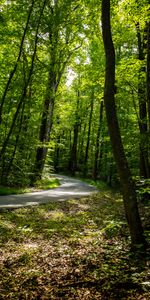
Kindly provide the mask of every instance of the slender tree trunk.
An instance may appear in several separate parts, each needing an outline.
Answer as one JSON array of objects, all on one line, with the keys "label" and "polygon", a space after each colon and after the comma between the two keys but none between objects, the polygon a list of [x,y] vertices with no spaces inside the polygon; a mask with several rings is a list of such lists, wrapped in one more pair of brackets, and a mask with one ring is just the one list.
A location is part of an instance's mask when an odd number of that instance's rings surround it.
[{"label": "slender tree trunk", "polygon": [[50,135],[52,127],[53,121],[53,114],[55,102],[55,97],[60,81],[62,75],[66,64],[66,62],[64,63],[63,68],[59,71],[57,75],[56,74],[54,70],[55,68],[55,64],[53,60],[50,66],[50,69],[48,77],[48,81],[47,85],[45,98],[43,107],[43,111],[41,121],[39,137],[39,141],[40,145],[37,149],[36,153],[36,157],[34,166],[33,173],[31,177],[31,185],[32,185],[39,179],[41,179],[44,168],[47,155],[48,151],[48,144],[50,141]]},{"label": "slender tree trunk", "polygon": [[41,179],[42,175],[48,150],[48,144],[50,140],[50,133],[52,126],[52,122],[54,106],[55,96],[55,92],[56,92],[54,88],[53,77],[50,70],[47,86],[42,116],[41,121],[39,137],[39,141],[40,145],[37,149],[36,154],[36,158],[34,166],[33,174],[31,177],[31,185],[33,185],[34,184],[36,180]]},{"label": "slender tree trunk", "polygon": [[69,169],[72,175],[74,176],[77,168],[77,152],[78,138],[80,122],[79,113],[79,105],[80,93],[78,90],[77,99],[77,104],[75,116],[75,121],[74,128],[73,132],[74,130],[73,142],[71,150],[71,152],[69,164]]},{"label": "slender tree trunk", "polygon": [[44,0],[42,8],[40,14],[37,26],[35,38],[34,51],[32,56],[32,60],[30,69],[27,81],[25,82],[21,97],[18,104],[16,111],[13,117],[11,125],[5,140],[2,146],[0,153],[0,159],[4,154],[6,149],[9,142],[9,140],[13,131],[15,124],[19,114],[20,110],[25,99],[27,94],[27,89],[29,85],[30,81],[33,71],[34,67],[34,63],[36,55],[38,39],[38,33],[41,20],[41,19],[45,5],[47,0]]},{"label": "slender tree trunk", "polygon": [[103,141],[100,141],[99,148],[100,148],[99,151],[98,158],[97,173],[97,177],[98,177],[102,178],[103,164],[104,149],[104,145]]},{"label": "slender tree trunk", "polygon": [[99,122],[98,127],[96,141],[95,152],[94,163],[93,176],[94,180],[96,180],[98,175],[98,170],[100,155],[101,141],[100,143],[101,133],[102,128],[103,114],[103,101],[101,101],[100,104]]},{"label": "slender tree trunk", "polygon": [[12,71],[10,72],[8,80],[2,97],[0,107],[0,125],[2,121],[2,115],[3,107],[7,93],[9,89],[11,83],[15,73],[17,69],[18,64],[20,60],[22,53],[23,46],[27,30],[28,30],[29,23],[31,15],[33,10],[33,5],[34,7],[35,0],[32,0],[32,3],[30,8],[29,11],[26,24],[23,34],[20,46],[19,53],[17,59],[17,60]]},{"label": "slender tree trunk", "polygon": [[[54,170],[57,172],[55,173],[59,172],[59,163],[60,153],[60,149],[61,135],[63,138],[65,133],[63,131],[62,136],[59,130],[59,133],[56,137],[55,149],[54,152],[53,162]],[[60,119],[58,115],[56,119],[56,124],[59,125],[60,121]]]},{"label": "slender tree trunk", "polygon": [[61,136],[59,135],[58,135],[56,143],[57,143],[55,147],[54,156],[54,170],[57,172],[59,172],[59,165],[60,153],[60,149],[59,145],[61,140]]},{"label": "slender tree trunk", "polygon": [[18,131],[16,135],[16,138],[13,152],[11,158],[7,167],[6,166],[2,176],[2,181],[5,181],[5,185],[6,184],[8,176],[9,176],[10,172],[11,171],[13,167],[13,163],[15,158],[16,153],[19,141],[22,128],[23,124],[24,110],[25,105],[23,105],[22,108],[20,119],[18,126]]},{"label": "slender tree trunk", "polygon": [[123,192],[123,196],[125,211],[129,227],[131,238],[132,247],[136,249],[136,246],[140,244],[144,246],[146,243],[143,234],[143,230],[138,210],[135,188],[128,165],[123,146],[121,138],[116,109],[114,95],[115,97],[115,52],[113,43],[112,38],[110,20],[110,0],[102,0],[102,32],[105,51],[106,59],[105,87],[104,94],[104,101],[106,112],[107,121],[109,130],[110,137],[114,158],[116,162],[117,167]]},{"label": "slender tree trunk", "polygon": [[[138,88],[139,108],[139,120],[140,140],[140,146],[139,144],[140,150],[140,176],[144,177],[145,178],[149,178],[150,176],[150,171],[148,153],[148,146],[147,137],[148,133],[147,118],[147,109],[146,88],[146,83],[144,79],[146,68],[145,66],[142,66],[139,72],[139,84]],[[145,57],[145,53],[147,41],[147,34],[145,38],[145,32],[147,32],[147,25],[145,28],[143,40],[142,42],[141,34],[139,26],[139,24],[136,25],[137,31],[138,44],[139,56],[139,60],[144,63]]]},{"label": "slender tree trunk", "polygon": [[88,156],[89,152],[90,140],[91,129],[92,121],[93,112],[94,102],[94,89],[92,92],[90,107],[91,109],[90,108],[90,113],[88,125],[88,131],[87,142],[85,152],[84,164],[83,171],[83,176],[85,177],[87,174],[87,170]]},{"label": "slender tree trunk", "polygon": [[49,51],[50,59],[50,64],[49,68],[48,81],[46,89],[46,93],[44,101],[43,110],[41,121],[39,137],[39,141],[40,145],[37,149],[35,162],[31,179],[31,186],[37,181],[35,180],[41,179],[45,164],[48,151],[48,145],[50,141],[50,135],[52,127],[53,118],[53,114],[55,102],[55,96],[62,76],[67,63],[71,56],[73,51],[69,52],[67,56],[65,61],[61,62],[61,54],[62,56],[61,50],[57,58],[58,53],[59,49],[59,30],[57,17],[58,9],[57,5],[59,1],[54,1],[54,8],[51,7],[51,14],[52,20],[50,28],[49,26],[49,31],[50,53]]},{"label": "slender tree trunk", "polygon": [[84,139],[86,131],[87,124],[85,119],[84,121],[84,124],[80,124],[80,140],[78,144],[79,144],[78,153],[78,158],[79,164],[83,169],[84,157]]},{"label": "slender tree trunk", "polygon": [[147,98],[148,110],[148,114],[149,130],[149,134],[150,132],[150,22],[148,22],[147,29],[147,85],[146,83],[147,89],[146,87],[147,91]]}]

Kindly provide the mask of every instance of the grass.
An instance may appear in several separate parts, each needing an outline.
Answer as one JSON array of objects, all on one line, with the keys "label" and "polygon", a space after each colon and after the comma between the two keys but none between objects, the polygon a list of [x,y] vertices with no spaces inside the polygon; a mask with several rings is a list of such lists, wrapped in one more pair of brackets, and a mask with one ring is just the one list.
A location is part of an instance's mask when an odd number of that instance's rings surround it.
[{"label": "grass", "polygon": [[21,194],[25,193],[32,192],[40,190],[44,190],[54,188],[58,186],[59,186],[59,180],[56,178],[43,178],[35,183],[35,186],[31,188],[32,187],[16,187],[0,186],[0,196],[4,195]]},{"label": "grass", "polygon": [[[0,211],[0,250],[1,254],[0,263],[0,299],[20,299],[25,300],[38,299],[45,300],[52,299],[56,300],[63,299],[80,299],[87,300],[100,299],[104,300],[111,299],[125,299],[130,300],[134,299],[139,300],[149,299],[150,295],[149,289],[150,285],[148,256],[138,257],[131,255],[129,235],[125,217],[121,195],[110,190],[104,189],[99,193],[79,200],[73,199],[60,202],[53,202],[46,204],[32,207],[22,208],[10,211],[4,210]],[[148,208],[142,205],[140,209],[146,234],[148,240],[150,239],[149,222],[149,213]]]},{"label": "grass", "polygon": [[109,186],[108,188],[107,182],[106,184],[104,181],[97,180],[87,179],[80,179],[82,180],[89,184],[94,186],[98,188],[100,190],[108,190]]}]

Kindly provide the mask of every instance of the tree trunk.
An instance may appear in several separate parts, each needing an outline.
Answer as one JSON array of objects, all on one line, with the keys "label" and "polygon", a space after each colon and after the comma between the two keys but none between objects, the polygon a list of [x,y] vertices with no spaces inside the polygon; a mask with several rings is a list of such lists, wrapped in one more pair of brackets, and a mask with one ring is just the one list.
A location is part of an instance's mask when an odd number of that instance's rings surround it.
[{"label": "tree trunk", "polygon": [[[33,173],[31,177],[31,185],[33,185],[36,180],[41,179],[44,168],[48,150],[48,144],[50,141],[50,134],[52,127],[54,106],[55,102],[55,97],[59,84],[67,63],[71,56],[74,51],[70,51],[67,55],[65,60],[61,61],[62,50],[59,49],[59,31],[60,29],[58,25],[57,15],[58,11],[58,2],[54,0],[54,10],[51,6],[51,26],[49,26],[49,38],[50,46],[49,48],[50,62],[48,80],[44,102],[40,128],[39,139],[40,146],[37,149],[36,154],[35,165],[34,163]],[[59,56],[58,54],[59,51]]]},{"label": "tree trunk", "polygon": [[20,60],[22,53],[23,46],[26,34],[28,28],[31,15],[33,10],[33,5],[34,7],[35,0],[32,0],[32,3],[30,8],[29,11],[26,24],[23,34],[20,46],[19,53],[17,59],[17,60],[12,71],[10,72],[8,80],[2,97],[0,107],[0,125],[2,121],[2,115],[3,107],[7,93],[9,89],[11,82],[17,69],[18,64]]},{"label": "tree trunk", "polygon": [[61,140],[61,136],[59,134],[56,141],[56,144],[54,154],[54,169],[56,173],[59,172],[59,167],[60,153],[60,149],[59,145]]},{"label": "tree trunk", "polygon": [[[139,144],[140,152],[140,176],[144,177],[145,178],[149,178],[150,176],[150,171],[148,155],[148,146],[147,137],[148,133],[147,120],[147,109],[146,88],[146,83],[144,78],[145,76],[146,68],[144,65],[140,68],[139,75],[138,95],[139,101],[139,120],[140,140],[140,146]],[[144,63],[145,57],[145,53],[147,41],[147,36],[145,32],[147,32],[147,26],[145,27],[144,34],[143,40],[142,42],[141,34],[138,22],[136,25],[138,42],[139,60]]]},{"label": "tree trunk", "polygon": [[34,51],[32,57],[31,66],[29,72],[28,78],[24,85],[24,86],[21,97],[18,104],[16,111],[13,117],[11,125],[5,140],[2,146],[0,153],[0,159],[4,154],[6,149],[9,142],[9,140],[13,131],[15,124],[19,114],[20,110],[25,99],[27,94],[27,89],[29,85],[33,71],[34,67],[34,63],[36,55],[38,39],[39,26],[40,26],[41,19],[46,2],[46,0],[44,0],[42,8],[40,14],[37,26],[35,37]]},{"label": "tree trunk", "polygon": [[31,185],[32,185],[39,179],[41,179],[43,170],[44,168],[46,158],[48,149],[48,144],[50,140],[50,132],[52,127],[52,123],[53,113],[54,108],[55,94],[56,90],[54,88],[53,78],[54,78],[50,70],[47,86],[42,115],[40,128],[39,137],[39,142],[40,146],[37,149],[36,153],[36,157],[34,167],[33,174],[31,177]]},{"label": "tree trunk", "polygon": [[102,102],[101,100],[100,105],[99,121],[97,134],[96,141],[95,152],[94,163],[93,176],[94,180],[96,180],[98,175],[98,169],[100,157],[101,144],[100,140],[101,136],[102,123],[103,117],[103,100]]},{"label": "tree trunk", "polygon": [[114,158],[116,162],[117,167],[123,192],[123,198],[125,210],[126,215],[129,227],[131,238],[132,247],[136,249],[136,246],[140,244],[140,245],[144,246],[146,243],[143,234],[143,230],[138,210],[135,188],[128,165],[123,146],[121,138],[116,109],[114,95],[115,97],[115,52],[113,43],[112,38],[110,20],[110,0],[102,0],[102,32],[105,51],[106,59],[105,84],[104,97],[104,101],[106,112],[107,121],[109,130],[110,137]]},{"label": "tree trunk", "polygon": [[83,171],[83,176],[85,177],[87,174],[87,169],[88,155],[89,151],[90,139],[91,130],[92,118],[93,113],[94,101],[94,89],[92,92],[90,107],[91,109],[90,108],[90,113],[88,125],[88,131],[87,142],[85,152],[84,164]]},{"label": "tree trunk", "polygon": [[149,130],[150,133],[150,22],[148,22],[147,29],[147,82],[146,86],[147,92],[147,98],[148,110],[148,114]]},{"label": "tree trunk", "polygon": [[72,175],[74,176],[77,168],[77,152],[78,138],[80,122],[79,113],[78,115],[79,105],[80,93],[78,90],[77,100],[77,104],[75,116],[74,133],[73,139],[73,143],[72,145],[70,158],[69,165],[69,169]]},{"label": "tree trunk", "polygon": [[13,164],[18,146],[22,128],[23,127],[24,111],[25,105],[23,105],[22,108],[20,119],[18,123],[18,131],[16,135],[16,141],[15,139],[14,149],[11,157],[7,167],[6,166],[4,172],[3,170],[2,181],[4,182],[5,179],[5,184],[7,183],[7,179],[9,175],[12,168],[13,168]]},{"label": "tree trunk", "polygon": [[78,150],[78,160],[80,168],[80,169],[83,168],[84,158],[84,139],[86,131],[87,124],[85,119],[83,124],[80,124],[80,139],[78,145],[79,145]]}]

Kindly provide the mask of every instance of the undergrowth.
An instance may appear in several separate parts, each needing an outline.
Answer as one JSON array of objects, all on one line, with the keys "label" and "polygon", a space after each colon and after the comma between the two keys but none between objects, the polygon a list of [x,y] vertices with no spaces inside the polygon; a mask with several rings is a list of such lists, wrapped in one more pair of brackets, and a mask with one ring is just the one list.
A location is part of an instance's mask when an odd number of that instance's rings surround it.
[{"label": "undergrowth", "polygon": [[[140,300],[149,299],[150,295],[149,260],[148,254],[140,257],[137,257],[130,252],[130,240],[123,207],[122,199],[120,194],[105,190],[100,193],[78,200],[72,199],[60,202],[52,202],[48,204],[31,207],[17,209],[12,211],[2,210],[0,214],[0,241],[1,245],[0,250],[1,254],[0,261],[0,299],[20,299],[24,300],[39,299],[43,300],[54,299],[87,299],[104,299],[133,299]],[[141,205],[140,212],[148,241],[150,237],[149,224],[149,212],[147,207]]]},{"label": "undergrowth", "polygon": [[47,177],[49,178],[44,178],[40,180],[39,180],[35,183],[34,187],[30,187],[26,186],[24,187],[12,186],[14,187],[6,186],[0,186],[0,196],[3,195],[20,194],[31,192],[37,191],[40,190],[44,190],[54,188],[58,186],[59,186],[59,180],[57,178],[53,178]]}]

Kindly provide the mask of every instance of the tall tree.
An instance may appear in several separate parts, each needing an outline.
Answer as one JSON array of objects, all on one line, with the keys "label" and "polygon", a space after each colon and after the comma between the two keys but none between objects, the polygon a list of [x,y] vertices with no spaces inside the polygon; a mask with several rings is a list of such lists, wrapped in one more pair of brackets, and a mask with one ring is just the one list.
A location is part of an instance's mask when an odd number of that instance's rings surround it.
[{"label": "tall tree", "polygon": [[93,174],[93,178],[96,180],[98,176],[98,167],[100,167],[100,159],[102,155],[102,149],[101,134],[102,130],[103,114],[103,101],[102,99],[100,103],[99,114],[99,120],[97,133],[96,140],[95,150],[94,161]]},{"label": "tall tree", "polygon": [[105,84],[104,97],[104,101],[106,112],[107,121],[109,130],[110,137],[114,158],[116,162],[117,167],[123,192],[123,198],[125,211],[129,227],[131,238],[132,247],[136,249],[136,246],[139,245],[145,246],[146,243],[144,238],[143,231],[139,214],[136,195],[135,188],[124,150],[121,137],[118,121],[115,103],[115,52],[114,45],[112,39],[111,27],[110,18],[110,0],[102,0],[102,32],[105,51],[106,59]]},{"label": "tall tree", "polygon": [[11,84],[13,78],[17,69],[19,61],[20,61],[23,50],[24,43],[25,39],[29,24],[31,16],[32,13],[35,0],[32,0],[31,7],[30,6],[29,11],[25,27],[22,37],[19,50],[18,56],[15,64],[14,65],[14,66],[9,75],[8,81],[7,81],[1,101],[0,106],[0,125],[2,121],[2,117],[3,107],[7,93]]},{"label": "tall tree", "polygon": [[146,85],[147,97],[148,113],[149,133],[150,131],[150,22],[148,22],[147,27],[147,69],[146,67],[147,71],[147,78]]},{"label": "tall tree", "polygon": [[73,131],[73,141],[71,149],[69,165],[69,170],[70,170],[72,175],[75,175],[75,173],[77,169],[77,153],[78,139],[79,133],[80,121],[79,110],[80,96],[80,92],[78,88],[77,95],[77,99],[75,115],[75,119]]},{"label": "tall tree", "polygon": [[91,132],[92,118],[93,114],[94,102],[94,88],[92,88],[91,91],[91,96],[90,111],[89,119],[88,124],[88,131],[87,140],[85,152],[84,165],[83,175],[86,177],[87,175],[87,166],[89,153],[90,139]]},{"label": "tall tree", "polygon": [[[27,94],[27,89],[29,85],[33,72],[35,58],[37,49],[38,37],[39,28],[43,11],[45,7],[46,1],[48,0],[44,0],[42,6],[39,16],[39,17],[36,30],[35,37],[34,49],[33,51],[31,65],[28,76],[27,80],[24,83],[24,84],[21,96],[19,101],[14,115],[12,121],[10,128],[6,137],[2,145],[0,152],[0,158],[2,158],[5,152],[7,146],[15,124],[20,111]],[[16,69],[17,65],[16,65],[15,69],[13,71]],[[23,35],[24,37],[24,34]],[[11,76],[10,77],[11,79]]]},{"label": "tall tree", "polygon": [[[137,28],[138,48],[138,56],[141,63],[141,67],[139,71],[139,81],[138,88],[139,108],[139,120],[140,140],[140,176],[145,177],[143,178],[148,178],[150,177],[150,173],[148,149],[148,143],[147,139],[148,131],[147,116],[148,118],[147,109],[146,88],[146,79],[145,81],[146,74],[146,70],[145,59],[146,55],[147,37],[148,37],[147,32],[147,23],[144,29],[143,38],[141,32],[139,23],[137,23],[136,28]],[[147,75],[148,73],[148,68],[147,70]]]},{"label": "tall tree", "polygon": [[70,58],[74,51],[80,47],[80,45],[74,47],[74,33],[72,36],[72,32],[70,26],[72,15],[70,15],[71,11],[73,15],[73,13],[79,6],[72,7],[70,1],[64,3],[60,0],[58,0],[49,6],[49,12],[48,17],[49,19],[47,24],[49,40],[49,48],[48,46],[49,57],[48,78],[47,83],[44,101],[43,104],[43,109],[40,127],[39,134],[39,146],[37,147],[35,163],[33,169],[33,173],[31,177],[31,184],[33,184],[37,179],[41,178],[45,163],[48,151],[48,145],[50,141],[50,136],[53,120],[53,114],[56,94],[63,74],[66,66]]}]

